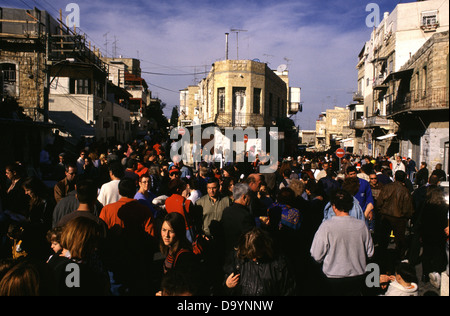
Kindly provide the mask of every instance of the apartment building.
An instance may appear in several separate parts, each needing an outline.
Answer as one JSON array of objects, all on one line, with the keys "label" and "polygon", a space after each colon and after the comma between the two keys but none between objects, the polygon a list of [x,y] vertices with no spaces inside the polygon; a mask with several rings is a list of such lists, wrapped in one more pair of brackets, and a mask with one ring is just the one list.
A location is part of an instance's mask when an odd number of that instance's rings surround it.
[{"label": "apartment building", "polygon": [[425,161],[431,172],[437,163],[443,164],[443,169],[449,174],[449,35],[449,31],[434,34],[398,71],[390,74],[384,82],[388,87],[387,92],[390,101],[387,106],[387,117],[395,121],[398,126],[397,136],[400,142],[399,152],[402,156],[410,157],[417,162]]},{"label": "apartment building", "polygon": [[[443,32],[448,30],[449,23],[448,18],[449,2],[445,0],[431,0],[398,4],[391,13],[386,12],[382,21],[372,32],[370,38],[364,45],[358,56],[358,62],[356,67],[358,71],[357,91],[352,99],[356,102],[351,112],[350,125],[355,130],[356,140],[355,153],[363,155],[393,154],[400,151],[400,141],[397,135],[398,125],[392,118],[387,116],[387,107],[392,101],[392,94],[388,92],[388,86],[385,79],[391,74],[398,72],[403,65],[416,53],[433,34]],[[363,116],[356,114],[362,112]]]},{"label": "apartment building", "polygon": [[277,118],[284,118],[291,114],[297,113],[300,106],[300,88],[289,88],[288,71],[284,68],[279,72],[273,71],[264,63],[253,60],[223,60],[214,63],[207,77],[201,80],[198,86],[191,86],[180,91],[180,119],[187,124],[204,124],[213,123],[219,127],[253,127],[272,126]]},{"label": "apartment building", "polygon": [[125,106],[131,95],[123,89],[111,83],[108,79],[108,64],[102,61],[100,52],[87,42],[85,34],[79,34],[76,29],[69,28],[59,19],[55,19],[47,11],[6,8],[1,7],[0,12],[0,38],[2,43],[0,51],[0,65],[2,72],[2,94],[16,99],[19,105],[24,109],[24,113],[35,122],[54,123],[53,129],[58,128],[69,143],[75,144],[83,137],[96,137],[99,141],[114,137],[120,141],[128,140],[130,136],[130,112]]},{"label": "apartment building", "polygon": [[316,123],[316,137],[315,148],[319,151],[326,151],[338,145],[344,147],[350,151],[353,150],[353,141],[354,131],[349,127],[348,120],[350,111],[348,108],[338,107],[334,107],[333,109],[329,109],[319,115],[319,118]]}]

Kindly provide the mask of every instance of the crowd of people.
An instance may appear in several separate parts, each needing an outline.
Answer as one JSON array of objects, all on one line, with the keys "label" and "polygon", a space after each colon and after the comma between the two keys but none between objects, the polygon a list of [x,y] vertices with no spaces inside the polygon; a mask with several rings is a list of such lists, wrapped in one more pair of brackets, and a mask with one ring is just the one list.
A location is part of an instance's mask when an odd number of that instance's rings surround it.
[{"label": "crowd of people", "polygon": [[[45,172],[54,176],[55,183],[50,186],[39,176],[27,176],[26,167],[18,161],[6,166],[0,189],[0,234],[1,240],[0,295],[105,295],[122,296],[139,295],[158,296],[203,295],[207,296],[394,295],[419,295],[415,266],[421,262],[423,269],[422,281],[438,286],[441,273],[448,270],[448,206],[440,183],[447,180],[440,164],[429,176],[427,166],[423,162],[418,169],[410,159],[348,155],[340,161],[333,155],[317,153],[280,159],[273,173],[261,173],[260,168],[267,161],[259,156],[239,162],[203,161],[193,166],[186,165],[179,155],[170,159],[166,145],[156,141],[142,140],[101,150],[96,146],[82,147],[77,158],[61,152],[54,163],[46,165]],[[380,268],[379,286],[367,287],[368,263],[376,263]]]}]

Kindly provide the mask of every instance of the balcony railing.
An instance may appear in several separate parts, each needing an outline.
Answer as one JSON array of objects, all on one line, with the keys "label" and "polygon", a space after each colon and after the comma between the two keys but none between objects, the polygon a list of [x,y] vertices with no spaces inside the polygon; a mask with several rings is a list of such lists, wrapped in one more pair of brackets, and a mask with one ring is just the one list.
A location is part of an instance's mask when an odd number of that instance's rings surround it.
[{"label": "balcony railing", "polygon": [[404,94],[400,94],[391,102],[387,106],[387,116],[391,116],[397,114],[401,112],[412,110],[424,110],[449,109],[449,103],[448,88],[444,87],[442,88],[436,88],[424,90],[414,90]]},{"label": "balcony railing", "polygon": [[373,127],[385,125],[389,125],[389,122],[387,118],[383,116],[373,116],[367,118],[365,123],[365,127]]},{"label": "balcony railing", "polygon": [[349,121],[349,128],[354,129],[362,129],[364,126],[363,121],[360,119],[354,119]]},{"label": "balcony railing", "polygon": [[267,122],[262,114],[244,113],[223,113],[221,112],[216,115],[215,123],[220,127],[261,127],[266,126],[271,122]]},{"label": "balcony railing", "polygon": [[353,95],[353,101],[358,101],[356,102],[364,101],[364,97],[361,92],[354,92]]}]

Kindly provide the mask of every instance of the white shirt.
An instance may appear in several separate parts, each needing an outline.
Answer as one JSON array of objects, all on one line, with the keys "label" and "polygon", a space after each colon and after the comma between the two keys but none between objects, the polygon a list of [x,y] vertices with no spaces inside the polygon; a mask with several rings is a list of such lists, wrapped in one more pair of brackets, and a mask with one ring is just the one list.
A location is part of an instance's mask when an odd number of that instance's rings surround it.
[{"label": "white shirt", "polygon": [[104,184],[103,184],[101,188],[97,200],[104,206],[108,205],[109,204],[117,202],[120,199],[119,190],[118,188],[120,180],[111,180],[111,181]]}]

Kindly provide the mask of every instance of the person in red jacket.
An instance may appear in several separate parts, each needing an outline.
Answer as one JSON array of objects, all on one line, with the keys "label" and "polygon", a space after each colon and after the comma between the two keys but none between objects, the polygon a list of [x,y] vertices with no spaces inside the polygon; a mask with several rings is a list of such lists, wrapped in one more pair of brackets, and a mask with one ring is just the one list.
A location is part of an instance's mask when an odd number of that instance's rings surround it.
[{"label": "person in red jacket", "polygon": [[131,230],[135,230],[144,229],[146,233],[147,233],[153,237],[155,236],[154,225],[154,220],[152,212],[148,207],[143,205],[133,198],[136,192],[136,188],[134,180],[128,178],[124,178],[119,183],[119,193],[121,197],[117,202],[109,204],[103,207],[99,217],[106,223],[109,229],[110,229],[117,225],[117,226]]}]

